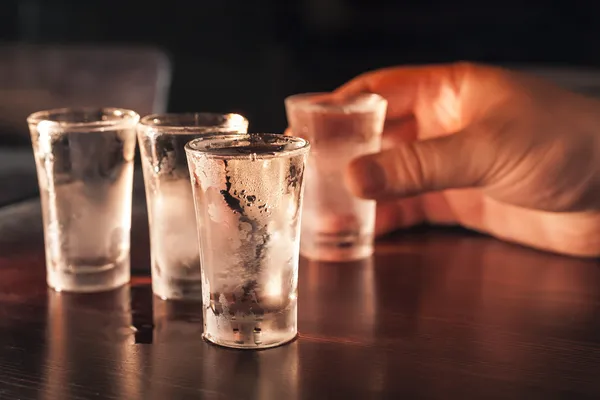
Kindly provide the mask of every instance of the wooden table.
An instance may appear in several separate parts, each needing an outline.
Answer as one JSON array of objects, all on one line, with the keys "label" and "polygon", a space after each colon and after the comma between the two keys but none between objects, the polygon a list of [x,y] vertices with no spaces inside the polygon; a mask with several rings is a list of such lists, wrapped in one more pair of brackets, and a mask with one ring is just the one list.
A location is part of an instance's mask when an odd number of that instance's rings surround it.
[{"label": "wooden table", "polygon": [[558,257],[456,230],[418,230],[379,241],[374,259],[350,264],[326,264],[302,260],[300,268],[299,339],[288,345],[264,351],[234,351],[210,345],[201,340],[202,320],[198,304],[162,301],[152,297],[148,272],[148,248],[145,210],[138,200],[134,209],[132,262],[137,274],[130,285],[109,293],[89,295],[58,294],[46,288],[39,203],[35,199],[0,209],[0,399],[127,399],[311,399],[450,398],[525,399],[600,398],[600,271],[598,262]]}]

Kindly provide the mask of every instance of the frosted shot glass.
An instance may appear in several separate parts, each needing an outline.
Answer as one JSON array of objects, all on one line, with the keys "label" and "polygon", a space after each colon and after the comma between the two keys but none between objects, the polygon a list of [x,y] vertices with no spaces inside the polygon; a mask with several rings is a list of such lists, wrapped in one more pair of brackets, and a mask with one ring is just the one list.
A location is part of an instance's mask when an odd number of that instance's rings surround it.
[{"label": "frosted shot glass", "polygon": [[130,281],[130,238],[133,174],[136,139],[135,128],[140,116],[133,111],[115,108],[66,108],[33,113],[28,119],[39,184],[42,209],[48,285],[58,291],[81,292],[96,292],[114,289]]},{"label": "frosted shot glass", "polygon": [[297,336],[297,291],[300,225],[303,195],[305,163],[310,146],[304,139],[275,134],[249,134],[208,136],[191,141],[186,147],[194,196],[200,245],[202,274],[204,338],[218,345],[244,349],[257,349],[273,347],[289,342]]},{"label": "frosted shot glass", "polygon": [[375,201],[356,198],[346,187],[344,179],[344,171],[348,164],[356,157],[381,151],[382,135],[387,105],[387,101],[377,94],[361,94],[350,97],[343,97],[327,93],[305,93],[291,96],[285,99],[288,122],[293,134],[311,141],[311,151],[307,165],[306,177],[307,181],[303,214],[300,254],[311,259],[325,261],[353,261],[369,257],[374,251]]},{"label": "frosted shot glass", "polygon": [[150,115],[142,118],[137,128],[145,185],[151,248],[151,269],[153,293],[164,300],[176,299],[201,301],[202,285],[194,206],[189,172],[184,148],[185,144],[195,138],[211,133],[246,133],[248,126],[247,119],[238,114],[200,113]]}]

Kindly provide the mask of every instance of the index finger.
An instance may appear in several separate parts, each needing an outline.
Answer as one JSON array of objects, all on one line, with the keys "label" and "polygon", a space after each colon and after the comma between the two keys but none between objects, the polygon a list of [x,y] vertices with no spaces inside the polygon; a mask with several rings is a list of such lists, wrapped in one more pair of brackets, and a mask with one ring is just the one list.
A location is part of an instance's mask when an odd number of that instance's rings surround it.
[{"label": "index finger", "polygon": [[393,67],[376,70],[360,75],[338,88],[333,92],[346,95],[364,92],[375,93],[380,95],[388,100],[387,119],[393,119],[403,118],[414,113],[419,104],[425,101],[432,101],[438,99],[444,90],[449,89],[460,93],[460,87],[467,65],[463,63],[447,64],[425,66]]}]

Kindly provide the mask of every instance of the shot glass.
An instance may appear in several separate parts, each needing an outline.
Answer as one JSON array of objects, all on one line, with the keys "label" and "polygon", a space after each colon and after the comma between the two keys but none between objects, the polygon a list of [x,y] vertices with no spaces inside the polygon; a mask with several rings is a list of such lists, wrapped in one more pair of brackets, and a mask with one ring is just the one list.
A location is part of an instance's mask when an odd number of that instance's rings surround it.
[{"label": "shot glass", "polygon": [[133,111],[115,108],[88,108],[72,109],[66,108],[33,113],[28,118],[37,171],[42,207],[48,285],[58,291],[81,292],[96,292],[114,289],[128,282],[130,278],[130,242],[131,208],[134,159],[136,140],[135,128],[140,116]]},{"label": "shot glass", "polygon": [[377,94],[362,94],[350,97],[346,97],[325,93],[308,93],[287,97],[285,103],[288,121],[293,134],[310,140],[312,148],[307,166],[307,183],[303,216],[300,253],[305,257],[323,261],[352,261],[369,257],[373,252],[376,201],[360,199],[350,193],[344,182],[344,171],[349,162],[361,155],[377,152],[381,149],[382,133],[387,105],[387,101]]},{"label": "shot glass", "polygon": [[155,295],[166,300],[171,299],[202,300],[202,287],[195,215],[189,172],[184,148],[185,144],[193,139],[209,133],[246,133],[248,125],[247,119],[237,114],[199,113],[151,115],[142,118],[137,129],[144,175],[150,234],[152,287]]},{"label": "shot glass", "polygon": [[306,158],[309,151],[309,143],[303,139],[275,134],[248,134],[244,135],[214,135],[195,139],[186,145],[195,205],[202,266],[204,338],[213,343],[228,347],[247,349],[269,348],[291,341],[297,334],[297,290],[300,228]]}]

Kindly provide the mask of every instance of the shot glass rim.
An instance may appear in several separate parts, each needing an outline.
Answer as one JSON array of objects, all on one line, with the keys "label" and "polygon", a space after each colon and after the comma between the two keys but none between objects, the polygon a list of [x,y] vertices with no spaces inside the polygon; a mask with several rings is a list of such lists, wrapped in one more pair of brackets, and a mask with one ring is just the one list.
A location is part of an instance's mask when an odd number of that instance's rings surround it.
[{"label": "shot glass rim", "polygon": [[[120,128],[134,128],[137,124],[140,118],[138,113],[130,109],[114,107],[65,107],[36,111],[27,117],[28,124],[38,125],[42,123],[48,128],[63,131],[103,131],[109,128],[112,130]],[[82,122],[58,121],[50,118],[50,115],[73,113],[80,112],[85,113],[98,112],[104,115],[113,115],[121,118],[109,120],[99,120]]]},{"label": "shot glass rim", "polygon": [[248,120],[244,115],[237,113],[202,112],[185,112],[183,113],[155,113],[147,115],[141,118],[138,124],[144,130],[148,130],[152,129],[159,130],[164,133],[173,134],[187,134],[210,133],[212,132],[217,133],[235,133],[235,128],[224,125],[185,125],[171,124],[159,125],[153,121],[159,118],[176,117],[212,116],[229,117],[239,117],[239,124],[245,124],[246,130],[249,124]]},{"label": "shot glass rim", "polygon": [[193,146],[200,142],[207,142],[211,140],[227,140],[240,139],[243,137],[259,136],[264,137],[275,137],[290,143],[297,143],[299,147],[280,151],[275,153],[257,154],[255,159],[263,160],[268,159],[288,157],[292,157],[303,153],[307,153],[310,149],[310,141],[296,136],[291,136],[274,133],[233,133],[225,134],[217,133],[215,134],[209,134],[189,141],[185,146],[185,150],[188,155],[200,155],[212,159],[250,159],[249,154],[226,154],[211,152],[212,148],[207,148],[201,149]]},{"label": "shot glass rim", "polygon": [[296,108],[312,112],[342,112],[350,114],[370,113],[375,111],[380,107],[387,106],[387,100],[379,94],[365,92],[352,95],[353,98],[361,97],[375,99],[372,103],[368,105],[345,106],[339,105],[316,103],[312,101],[319,97],[335,98],[342,100],[347,96],[333,92],[307,92],[303,93],[299,93],[288,96],[283,100],[287,109]]}]

